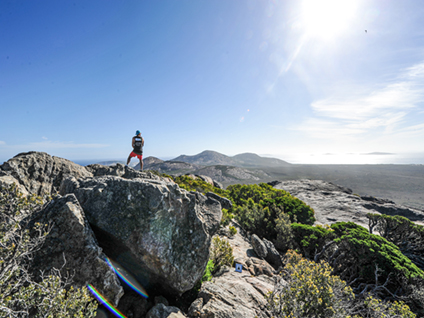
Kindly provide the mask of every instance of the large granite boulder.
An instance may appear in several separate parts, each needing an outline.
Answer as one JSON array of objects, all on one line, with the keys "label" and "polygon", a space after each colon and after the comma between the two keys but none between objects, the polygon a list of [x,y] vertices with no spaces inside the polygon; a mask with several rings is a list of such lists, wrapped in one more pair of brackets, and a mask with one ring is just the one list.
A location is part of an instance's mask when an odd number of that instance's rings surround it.
[{"label": "large granite boulder", "polygon": [[202,276],[208,260],[211,238],[218,229],[222,214],[220,202],[197,193],[191,193],[179,188],[176,183],[136,178],[132,180],[114,176],[106,176],[81,179],[69,178],[63,181],[60,194],[74,193],[83,208],[100,244],[110,256],[137,277],[145,288],[155,288],[175,294],[181,294],[191,289]]},{"label": "large granite boulder", "polygon": [[63,179],[69,176],[74,176],[78,178],[92,176],[84,167],[62,158],[51,156],[43,152],[29,152],[25,153],[21,153],[1,165],[0,169],[17,180],[29,193],[38,195],[53,194],[57,192]]},{"label": "large granite boulder", "polygon": [[73,285],[80,287],[89,284],[93,285],[103,295],[116,306],[124,292],[120,284],[116,275],[106,262],[106,258],[97,242],[80,205],[76,198],[72,193],[62,197],[58,196],[50,202],[41,210],[31,217],[31,223],[39,222],[42,224],[50,224],[51,228],[41,249],[36,252],[34,259],[31,265],[31,270],[35,273],[42,271],[48,271],[54,268],[60,269],[63,277],[69,275],[73,276]]}]

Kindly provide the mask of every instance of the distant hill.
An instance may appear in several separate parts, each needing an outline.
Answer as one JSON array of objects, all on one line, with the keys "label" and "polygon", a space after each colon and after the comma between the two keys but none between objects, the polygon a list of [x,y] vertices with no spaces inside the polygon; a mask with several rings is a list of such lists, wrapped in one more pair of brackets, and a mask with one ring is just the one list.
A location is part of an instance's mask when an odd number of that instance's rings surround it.
[{"label": "distant hill", "polygon": [[[197,155],[191,156],[182,155],[174,159],[166,161],[153,157],[148,157],[143,160],[144,165],[143,170],[155,170],[159,172],[174,175],[186,174],[205,175],[225,184],[244,181],[253,182],[270,178],[270,176],[259,168],[274,167],[281,167],[289,164],[281,160],[270,158],[263,158],[255,154],[242,154],[232,157],[227,156],[214,151],[205,151]],[[139,170],[139,164],[134,168]]]},{"label": "distant hill", "polygon": [[177,161],[206,166],[217,165],[228,165],[235,166],[237,162],[230,157],[214,151],[206,150],[196,155],[190,156],[185,155],[181,155],[176,158],[170,161]]},{"label": "distant hill", "polygon": [[232,157],[235,160],[241,165],[244,167],[286,167],[291,165],[291,164],[285,161],[278,159],[274,158],[262,157],[256,154],[252,153],[242,153],[244,154],[239,154]]},{"label": "distant hill", "polygon": [[182,155],[170,161],[176,161],[185,162],[193,164],[206,166],[219,165],[223,165],[239,167],[261,168],[266,167],[286,167],[290,165],[288,162],[279,159],[262,157],[256,154],[252,153],[246,153],[240,154],[230,157],[220,153],[213,151],[207,150],[196,155],[190,156]]},{"label": "distant hill", "polygon": [[[185,162],[172,160],[168,161],[164,161],[158,158],[151,156],[143,159],[143,170],[155,170],[161,173],[164,173],[176,175],[180,174],[191,173],[203,167],[198,165],[192,164]],[[134,167],[135,170],[139,170],[139,163]]]}]

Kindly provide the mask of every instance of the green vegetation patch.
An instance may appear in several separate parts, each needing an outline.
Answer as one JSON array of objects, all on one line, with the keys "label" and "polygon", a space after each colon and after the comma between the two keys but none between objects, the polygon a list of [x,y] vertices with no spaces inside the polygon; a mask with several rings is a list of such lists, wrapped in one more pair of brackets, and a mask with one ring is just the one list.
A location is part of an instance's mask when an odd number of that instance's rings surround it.
[{"label": "green vegetation patch", "polygon": [[94,317],[97,303],[91,296],[86,288],[74,289],[70,279],[61,275],[57,268],[48,273],[41,273],[39,277],[34,277],[31,273],[29,268],[34,254],[43,244],[48,233],[48,225],[35,223],[34,228],[29,227],[29,219],[34,212],[39,210],[43,202],[43,198],[32,195],[25,198],[14,185],[7,188],[0,187],[0,317]]}]

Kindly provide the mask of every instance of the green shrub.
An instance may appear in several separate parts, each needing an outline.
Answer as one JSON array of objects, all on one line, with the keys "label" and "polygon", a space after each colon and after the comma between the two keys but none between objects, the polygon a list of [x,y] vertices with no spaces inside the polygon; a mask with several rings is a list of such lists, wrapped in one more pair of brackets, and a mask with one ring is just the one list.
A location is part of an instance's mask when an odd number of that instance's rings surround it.
[{"label": "green shrub", "polygon": [[230,226],[229,228],[230,232],[230,235],[231,237],[237,234],[237,230],[234,226]]},{"label": "green shrub", "polygon": [[296,223],[292,223],[291,228],[293,232],[293,241],[295,248],[299,250],[305,257],[309,258],[313,258],[315,254],[321,250],[324,246],[327,241],[335,238],[332,230],[321,226],[314,226]]},{"label": "green shrub", "polygon": [[209,260],[206,267],[204,274],[201,281],[203,282],[208,281],[210,281],[212,278],[212,274],[214,270],[214,264],[212,260]]},{"label": "green shrub", "polygon": [[279,318],[292,317],[299,318],[308,317],[325,318],[330,317],[345,318],[350,317],[354,318],[367,317],[373,318],[394,317],[414,318],[415,314],[411,312],[410,308],[403,302],[384,302],[369,295],[363,300],[359,298],[356,299],[352,290],[340,277],[333,275],[331,266],[325,261],[318,263],[305,259],[298,254],[292,251],[288,251],[286,255],[286,265],[283,273],[284,283],[277,283],[273,292],[270,292],[267,296],[268,307],[274,317]]},{"label": "green shrub", "polygon": [[217,236],[212,239],[211,251],[210,254],[210,259],[213,263],[213,273],[217,272],[222,266],[232,266],[234,261],[233,250],[231,246],[227,240],[221,239]]},{"label": "green shrub", "polygon": [[275,317],[345,317],[347,313],[346,306],[351,303],[354,298],[352,290],[346,283],[336,276],[332,275],[332,269],[326,262],[316,263],[300,257],[290,250],[287,254],[288,260],[285,270],[284,277],[288,284],[279,286],[271,293],[269,293],[267,299],[269,308]]},{"label": "green shrub", "polygon": [[227,190],[231,198],[236,206],[251,206],[249,199],[254,203],[264,208],[268,208],[271,216],[274,220],[279,212],[282,211],[290,216],[291,222],[297,222],[312,225],[315,221],[314,213],[313,209],[300,200],[294,197],[285,191],[276,189],[269,185],[261,182],[260,184],[244,185],[237,184],[228,186]]},{"label": "green shrub", "polygon": [[342,273],[348,267],[353,271],[358,273],[361,278],[366,282],[375,281],[375,276],[376,266],[378,266],[381,280],[385,281],[389,275],[393,275],[393,284],[396,280],[399,282],[398,278],[404,277],[407,279],[418,277],[424,277],[424,272],[411,262],[411,260],[401,253],[398,247],[381,236],[371,234],[363,227],[352,222],[339,222],[332,225],[331,227],[337,237],[334,241],[339,246],[339,253],[344,253],[344,257],[340,257],[338,263],[335,263],[335,272]]},{"label": "green shrub", "polygon": [[275,223],[273,223],[270,217],[270,212],[268,208],[264,208],[260,205],[256,205],[249,199],[248,203],[244,206],[240,206],[235,209],[236,220],[237,220],[243,229],[252,233],[256,234],[260,237],[267,237],[276,236],[272,234],[275,233]]},{"label": "green shrub", "polygon": [[90,296],[86,288],[74,289],[71,285],[71,280],[61,276],[59,270],[53,269],[48,275],[42,274],[38,277],[33,277],[28,268],[34,252],[40,248],[43,243],[48,232],[48,227],[42,224],[36,223],[31,237],[27,219],[34,212],[39,209],[42,202],[41,198],[34,196],[25,197],[17,191],[16,186],[5,188],[0,188],[0,317],[94,317],[97,304]]},{"label": "green shrub", "polygon": [[198,178],[194,179],[186,175],[182,175],[174,178],[172,179],[182,188],[188,191],[196,191],[204,194],[208,192],[213,192],[221,196],[226,197],[227,197],[227,193],[226,190],[221,189],[214,186]]},{"label": "green shrub", "polygon": [[244,185],[232,185],[227,188],[230,197],[234,203],[233,212],[236,219],[245,230],[267,239],[275,243],[278,248],[285,250],[290,246],[291,236],[291,229],[287,226],[296,219],[299,223],[313,224],[315,220],[313,210],[303,202],[284,191],[275,189],[268,184],[260,183],[262,184]]},{"label": "green shrub", "polygon": [[285,252],[293,246],[294,233],[293,232],[290,221],[290,217],[287,214],[283,213],[279,213],[278,217],[275,221],[275,229],[277,233],[277,237],[274,243],[276,248],[284,252]]},{"label": "green shrub", "polygon": [[228,225],[234,217],[235,216],[226,209],[222,209],[222,216],[220,224],[224,227]]},{"label": "green shrub", "polygon": [[165,173],[160,173],[159,171],[155,170],[148,170],[152,173],[160,177],[168,178],[172,180],[175,178],[173,177],[172,176]]}]

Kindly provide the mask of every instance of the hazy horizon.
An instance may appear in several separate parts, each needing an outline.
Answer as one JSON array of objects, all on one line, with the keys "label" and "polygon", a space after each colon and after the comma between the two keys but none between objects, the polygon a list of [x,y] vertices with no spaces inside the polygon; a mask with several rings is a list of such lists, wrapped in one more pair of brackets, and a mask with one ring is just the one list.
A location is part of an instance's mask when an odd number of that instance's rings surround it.
[{"label": "hazy horizon", "polygon": [[[263,157],[280,159],[292,164],[329,164],[342,165],[346,164],[350,165],[381,164],[408,164],[424,165],[424,153],[396,153],[384,154],[362,153],[302,153],[300,154],[292,154],[277,156],[266,154],[257,154],[262,157]],[[95,158],[91,159],[65,158],[81,165],[85,165],[110,161],[115,162],[125,162],[128,157],[124,156],[121,158],[105,158],[101,159]],[[144,158],[151,157],[149,156],[156,157],[164,161],[173,159],[183,154],[172,156],[159,156],[145,154]],[[1,160],[0,161],[1,164],[13,157]],[[133,157],[132,164],[139,163]],[[227,155],[229,154],[221,153],[230,157],[238,154]],[[198,154],[184,154],[189,156],[193,156]]]}]

